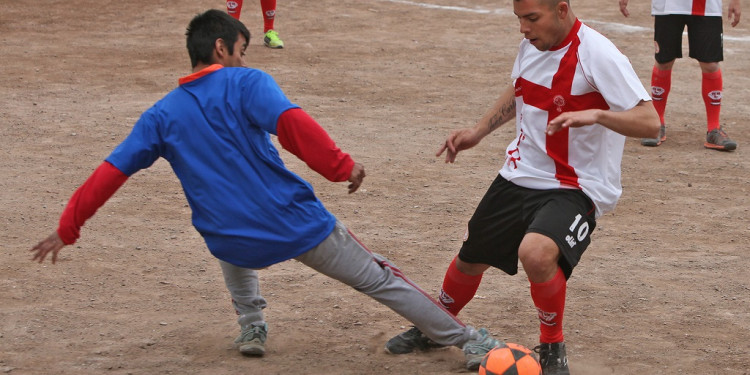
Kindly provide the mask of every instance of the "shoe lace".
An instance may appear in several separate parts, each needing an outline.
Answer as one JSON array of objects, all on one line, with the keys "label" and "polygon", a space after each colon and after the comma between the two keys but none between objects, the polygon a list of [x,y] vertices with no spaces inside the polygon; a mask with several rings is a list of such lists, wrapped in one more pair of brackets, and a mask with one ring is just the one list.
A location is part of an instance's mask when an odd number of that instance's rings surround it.
[{"label": "shoe lace", "polygon": [[543,343],[533,348],[533,351],[539,355],[539,363],[543,368],[547,368],[553,366],[567,366],[567,358],[561,358],[559,350],[553,350],[553,344],[549,344]]},{"label": "shoe lace", "polygon": [[475,354],[482,354],[486,353],[496,347],[500,345],[500,341],[490,336],[488,332],[484,328],[479,330],[480,337],[469,341],[463,348],[466,353]]},{"label": "shoe lace", "polygon": [[731,141],[728,135],[723,129],[719,128],[710,131],[707,142],[715,144],[720,145]]},{"label": "shoe lace", "polygon": [[257,338],[262,342],[264,342],[266,338],[267,332],[263,326],[253,326],[250,328],[242,331],[239,341],[244,342],[253,340]]}]

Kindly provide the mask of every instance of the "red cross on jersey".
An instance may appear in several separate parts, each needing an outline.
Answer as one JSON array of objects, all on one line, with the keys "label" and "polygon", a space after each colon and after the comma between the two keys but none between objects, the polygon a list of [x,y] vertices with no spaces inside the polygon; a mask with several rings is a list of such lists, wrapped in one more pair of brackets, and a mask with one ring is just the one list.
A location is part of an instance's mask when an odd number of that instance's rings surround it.
[{"label": "red cross on jersey", "polygon": [[597,207],[597,217],[614,208],[621,193],[620,168],[625,137],[598,124],[563,130],[552,136],[546,134],[547,122],[565,112],[596,108],[620,111],[631,109],[642,100],[651,100],[628,60],[608,39],[577,20],[574,27],[562,43],[548,51],[539,51],[525,39],[521,42],[519,52],[514,65],[512,77],[515,81],[516,99],[516,137],[506,149],[506,160],[500,172],[508,180],[521,186],[537,189],[572,188],[583,190]]}]

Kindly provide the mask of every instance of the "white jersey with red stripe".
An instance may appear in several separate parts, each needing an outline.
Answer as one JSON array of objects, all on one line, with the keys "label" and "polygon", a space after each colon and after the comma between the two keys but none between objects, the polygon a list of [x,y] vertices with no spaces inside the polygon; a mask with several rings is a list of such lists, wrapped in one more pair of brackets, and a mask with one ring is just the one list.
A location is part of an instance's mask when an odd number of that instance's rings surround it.
[{"label": "white jersey with red stripe", "polygon": [[690,1],[686,0],[652,0],[652,15],[662,15],[679,14],[686,15],[709,16],[722,16],[722,0],[694,0]]},{"label": "white jersey with red stripe", "polygon": [[595,108],[622,111],[632,109],[641,101],[652,100],[627,59],[607,38],[577,20],[575,26],[560,46],[547,51],[539,51],[524,38],[512,71],[516,92],[516,137],[506,149],[506,160],[499,173],[506,179],[520,186],[535,189],[580,188],[596,205],[596,218],[613,209],[621,194],[620,169],[625,137],[599,124],[562,130],[551,136],[546,135],[546,124],[561,113]]}]

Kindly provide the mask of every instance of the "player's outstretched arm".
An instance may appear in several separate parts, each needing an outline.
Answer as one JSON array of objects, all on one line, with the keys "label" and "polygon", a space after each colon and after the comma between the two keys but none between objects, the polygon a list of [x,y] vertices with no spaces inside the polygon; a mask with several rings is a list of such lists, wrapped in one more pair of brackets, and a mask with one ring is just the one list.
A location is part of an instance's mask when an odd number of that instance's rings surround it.
[{"label": "player's outstretched arm", "polygon": [[629,110],[618,112],[606,110],[594,109],[562,113],[557,117],[549,122],[546,130],[548,135],[552,135],[565,128],[572,128],[585,126],[595,124],[600,124],[616,132],[629,137],[648,138],[656,138],[660,129],[660,121],[651,101],[645,101],[641,100],[636,106]]},{"label": "player's outstretched arm", "polygon": [[80,229],[84,224],[125,182],[129,177],[108,162],[104,161],[72,195],[60,218],[59,225],[56,231],[33,247],[30,251],[34,253],[32,260],[42,263],[47,255],[52,253],[52,264],[56,263],[59,251],[66,245],[74,244],[80,235]]},{"label": "player's outstretched arm", "polygon": [[46,238],[33,247],[30,251],[33,252],[33,256],[32,260],[41,263],[44,261],[48,254],[52,254],[51,260],[54,265],[56,263],[58,254],[61,249],[66,246],[56,231],[55,231]]},{"label": "player's outstretched arm", "polygon": [[511,119],[515,117],[515,87],[511,85],[502,93],[500,97],[490,110],[485,113],[485,114],[473,128],[468,128],[456,130],[449,135],[436,154],[439,158],[446,151],[445,163],[453,163],[459,151],[471,148],[475,146],[487,135]]}]

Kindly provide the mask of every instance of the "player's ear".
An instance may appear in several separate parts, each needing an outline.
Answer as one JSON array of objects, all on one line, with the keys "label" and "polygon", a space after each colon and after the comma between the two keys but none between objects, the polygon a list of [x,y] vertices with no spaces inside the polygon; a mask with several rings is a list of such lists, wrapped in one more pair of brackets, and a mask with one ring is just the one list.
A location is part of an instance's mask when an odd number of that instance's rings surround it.
[{"label": "player's ear", "polygon": [[219,38],[215,40],[213,53],[214,59],[214,63],[218,63],[221,64],[226,56],[228,56],[228,49],[223,39]]},{"label": "player's ear", "polygon": [[563,19],[567,18],[569,10],[569,4],[565,1],[559,1],[556,7],[556,13],[559,19]]}]

